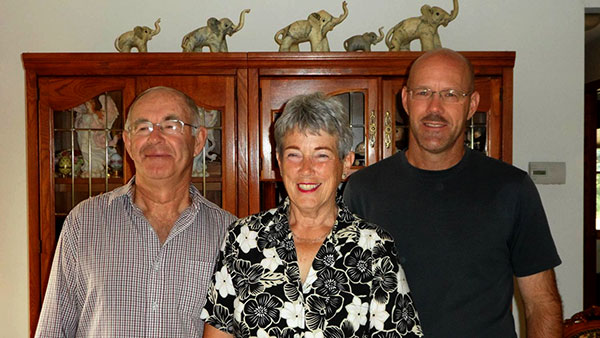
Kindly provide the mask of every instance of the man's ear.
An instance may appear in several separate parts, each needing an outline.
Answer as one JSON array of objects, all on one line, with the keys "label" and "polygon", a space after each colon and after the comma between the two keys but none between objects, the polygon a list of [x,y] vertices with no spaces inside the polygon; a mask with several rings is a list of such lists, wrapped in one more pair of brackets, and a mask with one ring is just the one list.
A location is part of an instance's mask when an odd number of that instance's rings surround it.
[{"label": "man's ear", "polygon": [[129,145],[130,143],[129,134],[127,131],[123,131],[122,133],[122,137],[125,148],[127,153],[131,154]]},{"label": "man's ear", "polygon": [[477,109],[479,104],[480,98],[480,94],[476,91],[474,91],[471,95],[469,103],[469,112],[467,120],[468,119],[469,119],[473,116]]},{"label": "man's ear", "polygon": [[194,152],[194,157],[200,154],[205,144],[206,139],[207,135],[207,131],[203,126],[199,126],[196,131],[195,139]]},{"label": "man's ear", "polygon": [[407,87],[405,85],[402,89],[401,93],[402,103],[404,109],[407,114],[408,115],[409,115],[409,111],[407,107],[408,95]]}]

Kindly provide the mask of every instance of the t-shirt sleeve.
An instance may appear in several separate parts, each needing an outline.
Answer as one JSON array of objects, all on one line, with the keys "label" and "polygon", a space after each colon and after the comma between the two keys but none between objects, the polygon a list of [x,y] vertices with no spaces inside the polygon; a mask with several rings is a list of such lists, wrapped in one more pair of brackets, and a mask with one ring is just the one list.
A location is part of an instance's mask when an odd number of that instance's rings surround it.
[{"label": "t-shirt sleeve", "polygon": [[361,190],[359,186],[361,185],[360,179],[355,174],[349,177],[348,182],[344,185],[343,198],[344,202],[348,208],[351,212],[360,216],[364,218],[365,214],[363,208],[363,204],[361,200],[362,197],[360,193]]},{"label": "t-shirt sleeve", "polygon": [[515,276],[520,277],[528,276],[546,270],[553,268],[561,263],[556,247],[551,234],[548,222],[541,200],[540,196],[532,180],[525,174],[519,190],[515,220],[510,246],[511,252],[511,261]]}]

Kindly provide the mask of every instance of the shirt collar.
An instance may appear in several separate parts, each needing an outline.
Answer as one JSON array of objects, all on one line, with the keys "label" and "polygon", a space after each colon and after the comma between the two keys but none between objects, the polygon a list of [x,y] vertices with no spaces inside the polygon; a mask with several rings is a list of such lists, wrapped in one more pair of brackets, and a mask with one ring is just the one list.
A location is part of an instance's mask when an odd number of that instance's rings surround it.
[{"label": "shirt collar", "polygon": [[[355,218],[353,214],[349,210],[343,201],[343,196],[340,190],[338,190],[336,196],[336,203],[338,208],[338,212],[333,226],[332,233],[334,235],[341,230],[346,228],[352,224],[352,222]],[[290,205],[289,197],[286,197],[284,201],[276,209],[276,214],[280,215],[278,224],[284,223],[289,230],[289,221],[288,217],[289,213]],[[272,230],[276,227],[271,227]]]},{"label": "shirt collar", "polygon": [[[139,209],[134,203],[135,185],[135,174],[126,184],[111,191],[108,203],[109,206],[115,201],[123,200],[136,215],[143,217],[143,213]],[[198,210],[200,210],[202,205],[207,204],[205,199],[194,185],[190,183],[189,187],[189,191],[191,199],[191,205],[183,213],[186,215],[195,215]]]}]

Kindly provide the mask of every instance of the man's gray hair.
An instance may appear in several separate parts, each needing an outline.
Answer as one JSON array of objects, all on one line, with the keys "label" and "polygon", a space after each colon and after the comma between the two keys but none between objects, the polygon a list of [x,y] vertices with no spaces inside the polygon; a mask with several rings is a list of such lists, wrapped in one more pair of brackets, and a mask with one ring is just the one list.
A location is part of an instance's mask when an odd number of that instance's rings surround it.
[{"label": "man's gray hair", "polygon": [[[192,124],[196,126],[204,126],[205,122],[204,119],[204,115],[203,111],[199,110],[194,100],[186,94],[176,89],[169,87],[161,86],[157,86],[148,89],[139,94],[134,100],[130,106],[128,111],[127,118],[125,124],[125,130],[129,130],[130,122],[131,124],[130,117],[134,107],[139,100],[146,95],[153,92],[158,91],[165,91],[173,94],[177,96],[182,100],[184,104],[182,108],[188,112],[191,117],[192,121],[183,121]],[[198,129],[193,127],[192,131],[192,135],[196,135]]]},{"label": "man's gray hair", "polygon": [[282,154],[284,145],[283,142],[287,133],[294,130],[305,133],[319,134],[323,131],[337,138],[337,143],[338,153],[340,160],[344,159],[351,150],[352,146],[352,132],[350,128],[348,115],[343,106],[335,97],[326,97],[323,93],[317,92],[315,93],[295,96],[288,101],[281,116],[276,120],[274,128],[274,135],[277,153]]}]

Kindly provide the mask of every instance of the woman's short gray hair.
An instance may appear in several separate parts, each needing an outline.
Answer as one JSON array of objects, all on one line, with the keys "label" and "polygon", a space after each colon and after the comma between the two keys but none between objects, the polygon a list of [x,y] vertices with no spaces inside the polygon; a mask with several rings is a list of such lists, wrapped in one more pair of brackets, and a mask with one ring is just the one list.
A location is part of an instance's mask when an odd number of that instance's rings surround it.
[{"label": "woman's short gray hair", "polygon": [[343,106],[335,97],[326,97],[323,93],[317,92],[315,93],[295,96],[288,101],[281,116],[276,120],[274,128],[274,134],[277,153],[282,154],[284,145],[283,141],[286,134],[291,131],[296,130],[305,133],[319,134],[323,131],[337,138],[337,145],[339,158],[343,160],[351,150],[352,146],[352,132],[350,128],[348,115]]}]

